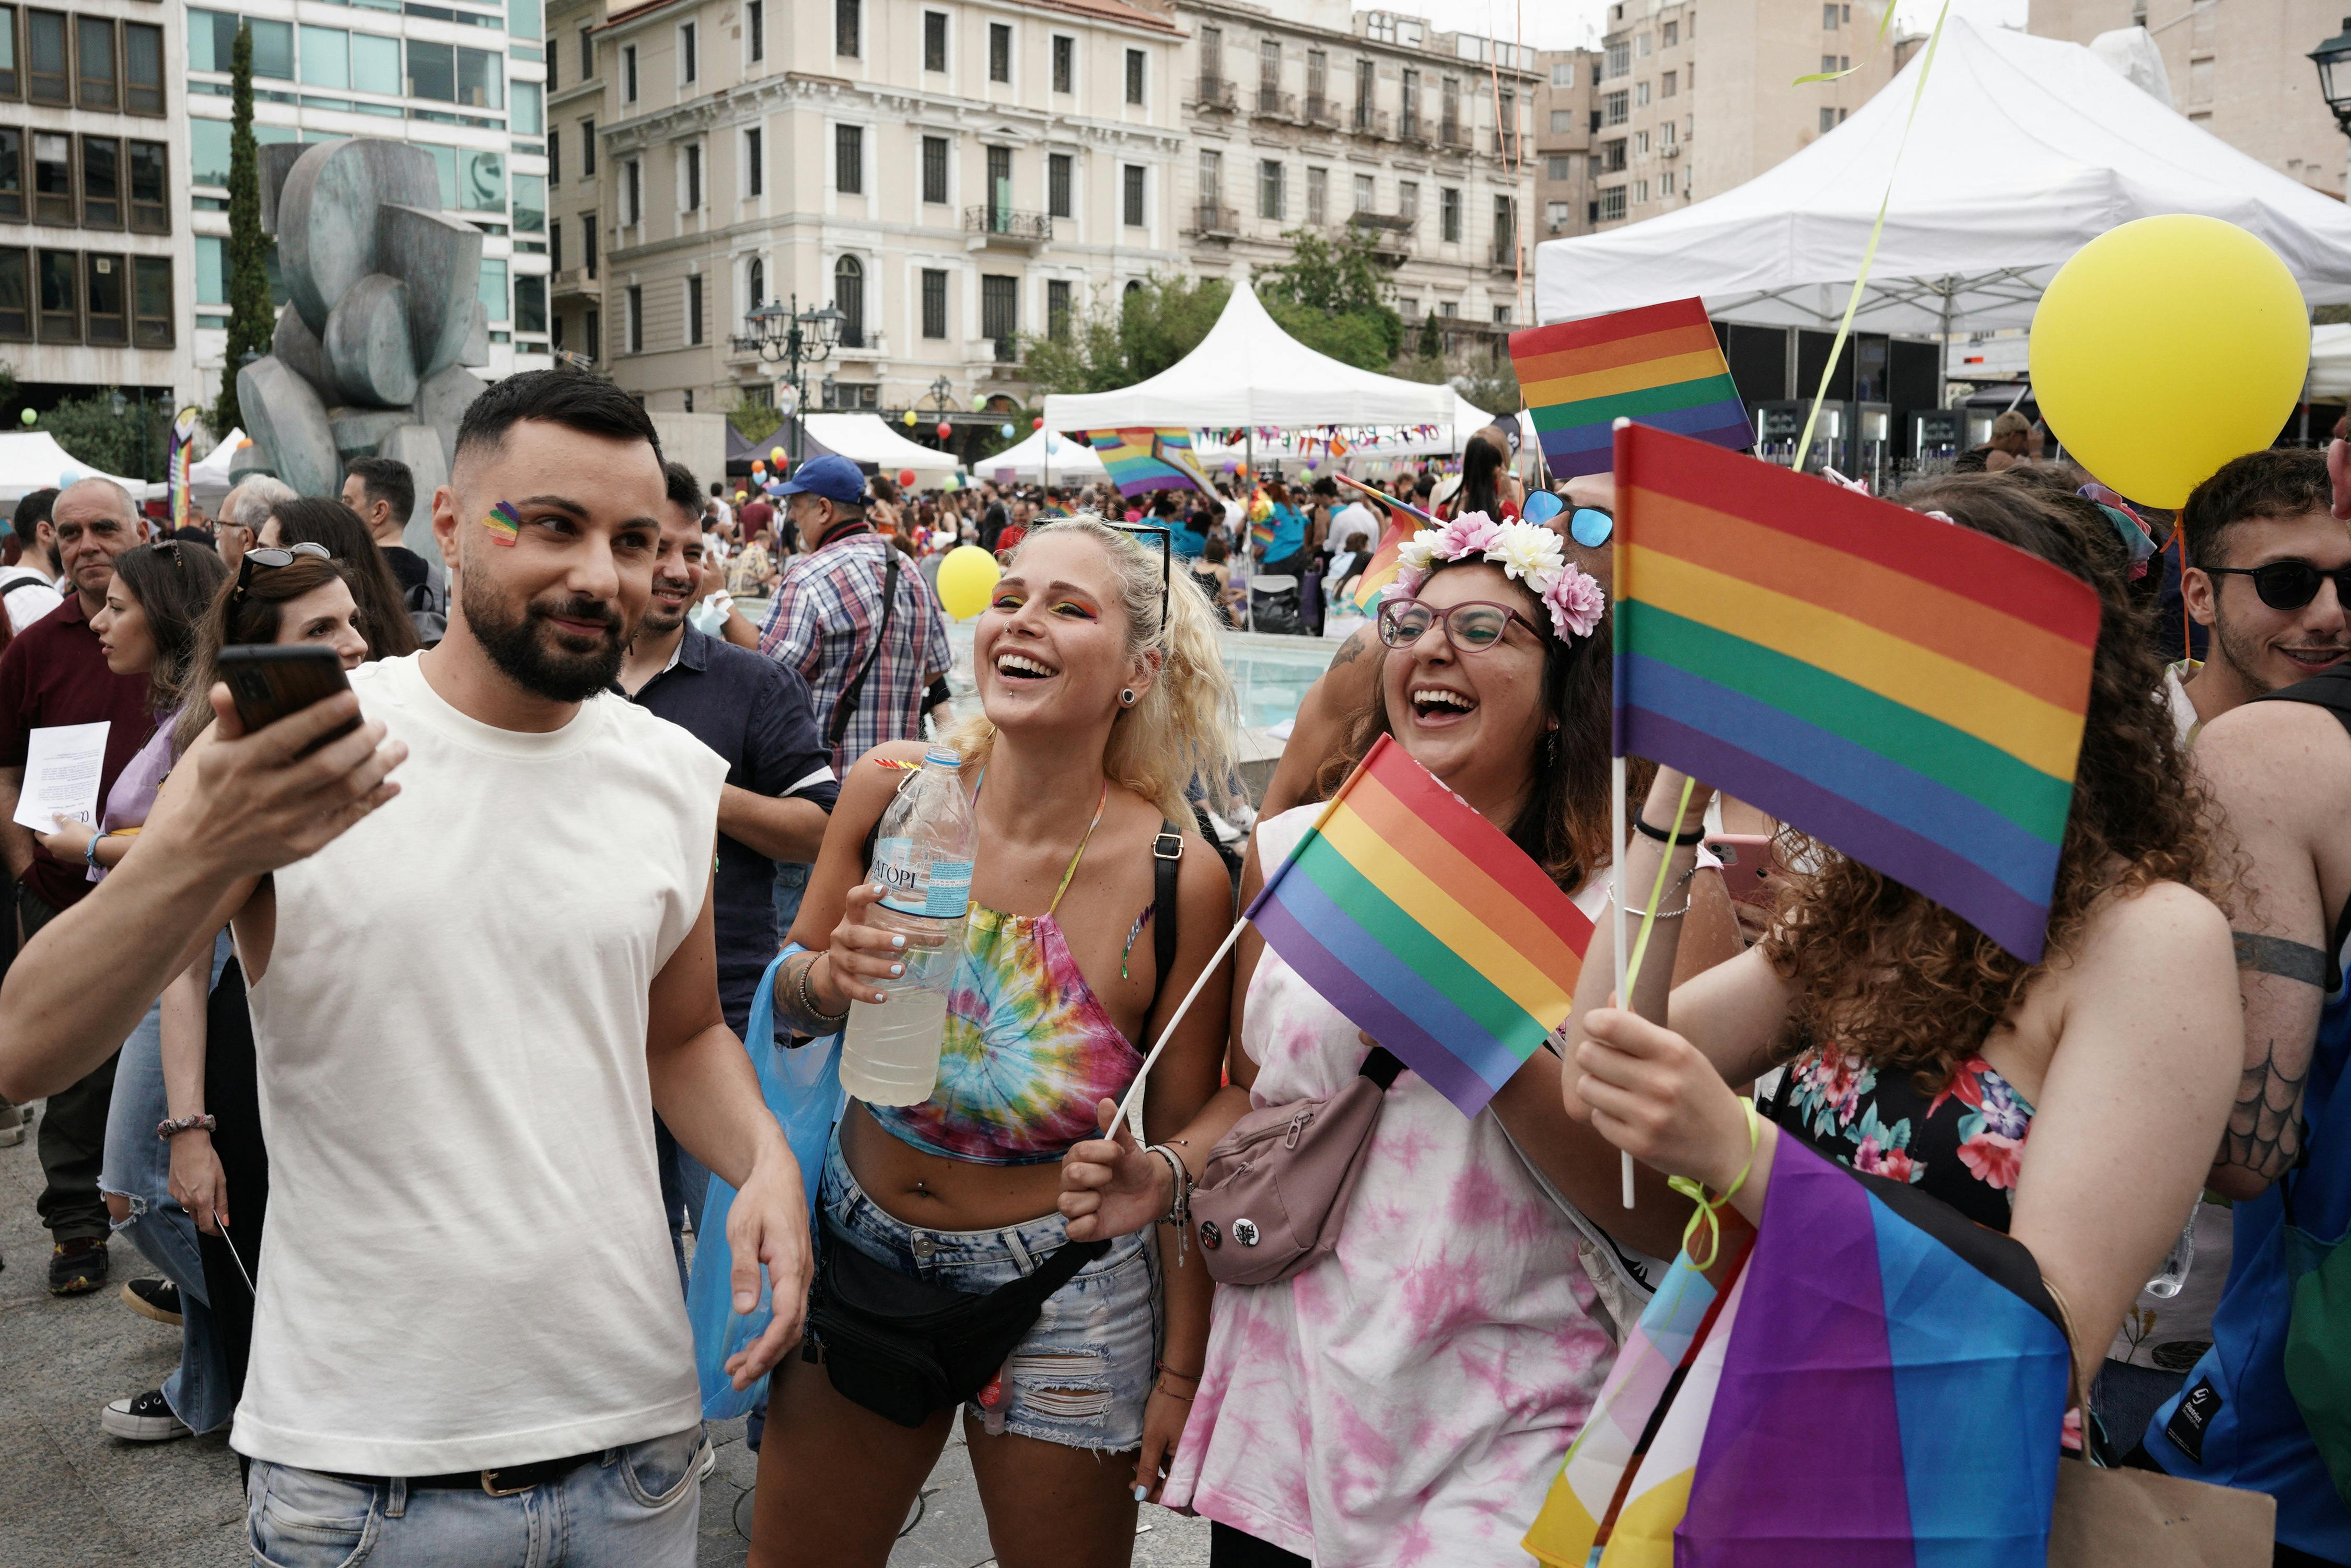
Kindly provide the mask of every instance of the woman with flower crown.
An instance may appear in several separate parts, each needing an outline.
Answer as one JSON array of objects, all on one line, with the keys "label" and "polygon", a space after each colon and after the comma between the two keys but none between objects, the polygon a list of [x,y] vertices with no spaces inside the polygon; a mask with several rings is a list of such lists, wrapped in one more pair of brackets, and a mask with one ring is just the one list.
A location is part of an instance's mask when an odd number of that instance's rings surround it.
[{"label": "woman with flower crown", "polygon": [[[1481,1114],[1469,1119],[1409,1071],[1389,1088],[1329,1255],[1274,1284],[1218,1288],[1204,1366],[1174,1368],[1194,1402],[1158,1499],[1211,1519],[1213,1566],[1523,1563],[1520,1542],[1614,1355],[1606,1294],[1624,1306],[1619,1247],[1669,1257],[1687,1209],[1661,1195],[1627,1216],[1617,1205],[1615,1152],[1563,1112],[1558,1056],[1539,1051]],[[1420,534],[1402,546],[1403,570],[1377,619],[1385,653],[1380,692],[1332,772],[1343,775],[1384,733],[1492,821],[1596,918],[1608,891],[1610,664],[1604,594],[1546,528],[1476,513]],[[1359,1072],[1370,1043],[1251,931],[1239,939],[1226,1086],[1170,1145],[1196,1178],[1217,1141],[1249,1109],[1335,1093]],[[1079,1144],[1065,1159],[1061,1207],[1072,1238],[1128,1234],[1170,1212],[1173,1168],[1122,1134]],[[1313,822],[1317,805],[1261,820],[1244,870],[1244,903]],[[1738,950],[1719,876],[1707,874],[1697,907],[1715,919],[1684,939],[1693,967]],[[1693,907],[1687,878],[1664,898],[1668,918]],[[1547,1186],[1612,1232],[1577,1224]]]}]

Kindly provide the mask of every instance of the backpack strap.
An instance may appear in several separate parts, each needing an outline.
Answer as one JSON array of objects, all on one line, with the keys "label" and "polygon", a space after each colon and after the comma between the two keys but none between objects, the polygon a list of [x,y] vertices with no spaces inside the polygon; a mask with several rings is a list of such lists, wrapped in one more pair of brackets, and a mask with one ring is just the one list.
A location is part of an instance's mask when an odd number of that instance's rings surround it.
[{"label": "backpack strap", "polygon": [[1155,892],[1154,930],[1155,992],[1149,1011],[1155,1010],[1176,958],[1179,932],[1177,887],[1184,844],[1180,831],[1172,820],[1164,820],[1161,830],[1153,841]]},{"label": "backpack strap", "polygon": [[883,612],[866,657],[838,697],[828,727],[827,746],[839,748],[852,716],[858,708],[865,682],[884,646],[892,619],[902,556],[894,547],[889,547],[884,580]]}]

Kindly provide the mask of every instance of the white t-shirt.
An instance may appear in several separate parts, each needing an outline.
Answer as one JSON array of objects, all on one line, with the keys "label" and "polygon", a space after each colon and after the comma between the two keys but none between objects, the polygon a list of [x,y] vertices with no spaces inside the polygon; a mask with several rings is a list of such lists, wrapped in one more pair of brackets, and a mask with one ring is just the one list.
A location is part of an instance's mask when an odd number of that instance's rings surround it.
[{"label": "white t-shirt", "polygon": [[1370,507],[1361,501],[1354,501],[1343,507],[1333,516],[1326,536],[1327,548],[1334,553],[1343,549],[1370,549],[1375,545],[1380,534],[1379,525]]},{"label": "white t-shirt", "polygon": [[646,1051],[650,985],[697,918],[710,880],[724,761],[684,730],[615,695],[598,695],[559,732],[521,734],[478,724],[439,697],[412,656],[361,667],[350,676],[365,712],[409,747],[398,797],[315,855],[277,873],[274,949],[250,996],[272,1181],[247,1383],[231,1439],[244,1455],[306,1468],[370,1475],[427,1475],[562,1457],[682,1431],[700,1416],[690,1334],[658,1194]]},{"label": "white t-shirt", "polygon": [[57,608],[63,601],[63,595],[46,574],[32,567],[20,566],[0,570],[0,605],[5,605],[12,633],[20,633]]}]

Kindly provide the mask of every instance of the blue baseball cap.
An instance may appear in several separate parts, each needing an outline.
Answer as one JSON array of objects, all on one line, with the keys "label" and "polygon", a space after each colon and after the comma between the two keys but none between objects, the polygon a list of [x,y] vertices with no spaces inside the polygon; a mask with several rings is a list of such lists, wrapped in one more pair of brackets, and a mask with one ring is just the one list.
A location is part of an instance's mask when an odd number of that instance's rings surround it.
[{"label": "blue baseball cap", "polygon": [[807,460],[776,493],[783,497],[804,491],[844,506],[856,506],[862,502],[865,480],[856,463],[840,455],[828,454]]}]

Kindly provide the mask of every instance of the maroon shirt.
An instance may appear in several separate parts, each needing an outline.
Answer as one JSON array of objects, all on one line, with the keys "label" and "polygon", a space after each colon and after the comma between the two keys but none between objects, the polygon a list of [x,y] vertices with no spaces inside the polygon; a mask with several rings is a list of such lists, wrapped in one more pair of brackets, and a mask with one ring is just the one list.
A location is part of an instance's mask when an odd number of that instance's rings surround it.
[{"label": "maroon shirt", "polygon": [[[26,761],[29,732],[36,728],[104,721],[110,722],[98,794],[101,804],[128,763],[153,735],[158,717],[150,708],[150,680],[145,674],[117,675],[108,669],[98,636],[89,625],[78,593],[68,591],[62,605],[14,638],[0,654],[0,767],[22,768]],[[35,859],[23,880],[51,906],[62,911],[86,895],[93,885],[81,861],[60,861],[35,843]]]}]

